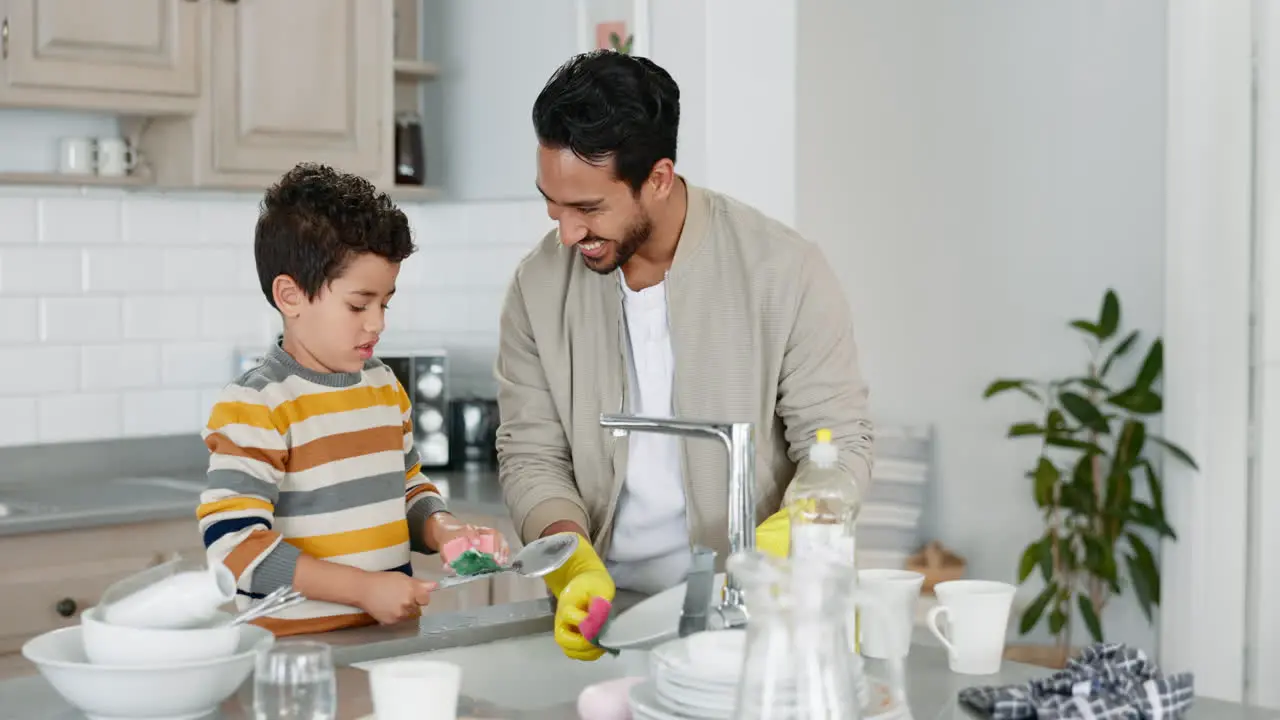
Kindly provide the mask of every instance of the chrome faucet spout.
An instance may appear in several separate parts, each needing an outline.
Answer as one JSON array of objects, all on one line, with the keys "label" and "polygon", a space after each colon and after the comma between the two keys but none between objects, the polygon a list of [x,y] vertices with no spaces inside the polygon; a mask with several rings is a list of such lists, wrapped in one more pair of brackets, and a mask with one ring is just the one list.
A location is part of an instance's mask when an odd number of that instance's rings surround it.
[{"label": "chrome faucet spout", "polygon": [[[755,446],[753,423],[713,422],[625,415],[600,415],[600,425],[621,436],[633,431],[716,439],[720,441],[725,449],[728,461],[728,543],[730,554],[753,550],[755,546]],[[727,572],[724,593],[717,608],[718,626],[738,626],[745,622],[745,596],[739,581]],[[690,583],[704,580],[700,577],[690,577]]]}]

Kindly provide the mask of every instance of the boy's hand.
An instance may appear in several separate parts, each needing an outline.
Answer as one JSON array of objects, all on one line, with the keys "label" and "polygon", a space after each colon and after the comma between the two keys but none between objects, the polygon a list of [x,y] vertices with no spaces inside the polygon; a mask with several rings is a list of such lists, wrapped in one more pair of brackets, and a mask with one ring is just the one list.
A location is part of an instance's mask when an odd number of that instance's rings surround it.
[{"label": "boy's hand", "polygon": [[359,606],[381,624],[393,624],[417,617],[421,614],[420,608],[429,604],[431,592],[436,589],[436,584],[410,577],[398,571],[370,573],[363,585]]},{"label": "boy's hand", "polygon": [[453,554],[452,557],[442,557],[447,567],[462,551],[444,553],[445,546],[458,539],[463,539],[464,543],[456,543],[465,550],[469,547],[482,552],[491,553],[495,561],[501,564],[508,563],[510,554],[508,543],[500,532],[492,528],[464,523],[448,512],[435,512],[427,519],[425,535],[429,547],[445,555]]}]

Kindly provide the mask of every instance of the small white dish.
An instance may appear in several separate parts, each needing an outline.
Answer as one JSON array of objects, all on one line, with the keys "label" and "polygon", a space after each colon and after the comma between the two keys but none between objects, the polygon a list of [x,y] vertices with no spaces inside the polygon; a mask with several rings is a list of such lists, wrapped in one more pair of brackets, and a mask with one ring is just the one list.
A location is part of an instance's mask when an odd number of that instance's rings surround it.
[{"label": "small white dish", "polygon": [[259,626],[243,626],[235,653],[222,659],[128,667],[91,664],[85,652],[82,627],[77,626],[58,629],[35,637],[23,645],[22,654],[66,701],[93,720],[194,720],[211,714],[244,683],[253,671],[256,653],[274,644],[274,635]]},{"label": "small white dish", "polygon": [[[679,631],[679,622],[684,605],[686,584],[682,583],[646,599],[613,618],[598,639],[599,644],[605,647],[617,649],[651,649],[662,643],[678,637]],[[714,577],[712,598],[719,598],[725,583],[725,573],[719,573]]]},{"label": "small white dish", "polygon": [[175,629],[131,627],[111,624],[101,620],[99,606],[85,610],[81,617],[85,653],[91,663],[102,665],[127,666],[151,666],[174,663],[195,662],[227,657],[236,651],[243,626],[221,627],[216,626],[233,617],[226,613],[218,613],[209,627]]}]

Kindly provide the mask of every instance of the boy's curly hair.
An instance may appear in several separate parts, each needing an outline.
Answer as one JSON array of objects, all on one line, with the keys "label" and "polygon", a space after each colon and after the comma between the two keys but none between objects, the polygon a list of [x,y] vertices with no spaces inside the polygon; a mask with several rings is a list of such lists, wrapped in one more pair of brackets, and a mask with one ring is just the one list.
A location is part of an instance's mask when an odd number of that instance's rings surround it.
[{"label": "boy's curly hair", "polygon": [[254,249],[257,270],[262,291],[270,303],[275,306],[272,289],[273,280],[280,275],[290,276],[310,299],[314,299],[322,287],[341,276],[352,259],[360,254],[373,253],[393,263],[400,263],[416,250],[407,218],[388,197],[363,178],[315,163],[301,163],[289,171],[264,194],[256,227]]}]

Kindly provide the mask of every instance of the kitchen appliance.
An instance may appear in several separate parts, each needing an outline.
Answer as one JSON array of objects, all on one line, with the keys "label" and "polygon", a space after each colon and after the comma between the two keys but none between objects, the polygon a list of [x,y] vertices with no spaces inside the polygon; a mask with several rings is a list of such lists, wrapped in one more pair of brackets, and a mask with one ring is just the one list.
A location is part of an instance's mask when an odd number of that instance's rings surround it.
[{"label": "kitchen appliance", "polygon": [[448,425],[449,399],[447,384],[447,351],[440,349],[390,351],[378,354],[378,358],[393,371],[408,395],[412,406],[412,423],[415,440],[423,468],[444,468],[450,465],[451,451],[449,439],[451,430]]},{"label": "kitchen appliance", "polygon": [[496,435],[499,423],[497,400],[471,397],[455,400],[451,405],[451,429],[453,461],[455,467],[470,469],[484,469],[493,468],[497,466]]},{"label": "kitchen appliance", "polygon": [[425,152],[422,121],[420,116],[413,112],[402,112],[396,116],[395,139],[395,183],[401,185],[424,185],[426,181]]}]

